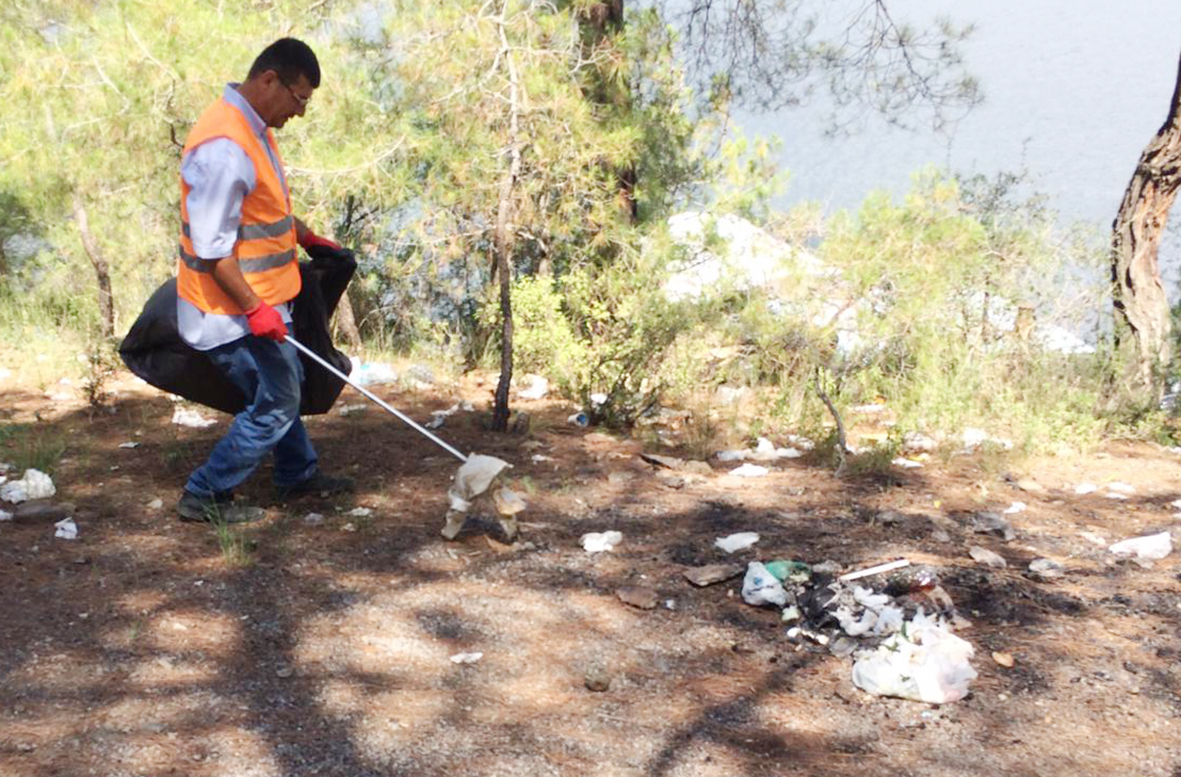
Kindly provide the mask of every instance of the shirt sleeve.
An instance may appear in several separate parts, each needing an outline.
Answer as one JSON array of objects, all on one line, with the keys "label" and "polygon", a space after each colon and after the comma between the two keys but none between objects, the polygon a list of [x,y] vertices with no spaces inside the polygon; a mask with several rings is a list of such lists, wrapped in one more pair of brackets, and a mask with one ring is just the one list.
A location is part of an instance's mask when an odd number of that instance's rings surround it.
[{"label": "shirt sleeve", "polygon": [[243,198],[256,186],[256,175],[253,165],[243,149],[229,138],[214,138],[192,149],[182,161],[181,170],[182,177],[191,188],[186,200],[191,239],[195,254],[201,259],[220,259],[232,254],[240,222]]}]

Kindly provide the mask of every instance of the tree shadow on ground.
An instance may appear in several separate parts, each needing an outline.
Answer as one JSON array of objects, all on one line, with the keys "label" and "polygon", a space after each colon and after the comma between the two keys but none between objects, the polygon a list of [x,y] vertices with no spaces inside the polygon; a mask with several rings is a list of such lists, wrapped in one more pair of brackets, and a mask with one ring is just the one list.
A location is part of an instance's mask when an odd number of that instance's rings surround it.
[{"label": "tree shadow on ground", "polygon": [[[62,496],[78,502],[82,535],[79,543],[54,542],[49,525],[4,525],[0,555],[5,601],[0,605],[1,765],[23,774],[131,773],[349,775],[488,773],[685,774],[1039,774],[1058,753],[989,762],[980,748],[1013,748],[1031,722],[1027,707],[1006,707],[976,696],[941,714],[955,723],[921,730],[918,704],[862,698],[847,681],[847,661],[785,641],[777,612],[744,606],[730,584],[692,591],[680,577],[684,567],[730,559],[712,546],[715,537],[737,531],[758,530],[763,551],[813,562],[834,558],[853,568],[908,551],[933,556],[943,552],[913,517],[894,525],[875,524],[859,506],[881,491],[877,485],[834,481],[802,464],[791,466],[816,487],[786,490],[779,506],[710,491],[674,506],[642,479],[610,491],[568,481],[568,472],[520,466],[537,489],[524,547],[506,553],[482,542],[488,521],[475,521],[455,544],[439,540],[446,482],[456,462],[385,417],[315,419],[310,426],[328,468],[356,476],[359,490],[345,500],[276,502],[261,471],[242,494],[271,507],[268,523],[236,534],[250,545],[247,566],[231,564],[209,527],[178,524],[167,512],[182,483],[224,429],[186,430],[168,425],[172,404],[163,398],[121,399],[116,416],[70,412],[38,424],[49,436],[68,440],[59,480]],[[1118,606],[1055,590],[1027,578],[948,563],[943,578],[955,601],[972,615],[981,644],[1002,647],[1012,635],[1066,627]],[[987,673],[980,685],[1028,695],[1064,692],[1053,667],[1074,660],[1068,646],[1046,639],[1010,674]],[[461,447],[523,461],[519,439],[486,437],[475,423],[446,429]],[[648,583],[675,609],[632,610],[614,599],[619,585]],[[614,553],[590,557],[577,545],[581,533],[618,528],[628,540]],[[1146,693],[1162,705],[1176,698],[1177,672],[1145,663]],[[604,661],[615,681],[604,695],[583,688],[584,673]],[[581,438],[567,434],[549,441],[564,466],[578,462]],[[1134,615],[1175,630],[1177,613],[1139,601]],[[450,655],[484,650],[477,664],[451,663]],[[584,472],[601,480],[612,467],[607,458]],[[318,527],[302,521],[314,509],[326,517]],[[1071,773],[1097,773],[1088,762],[1074,762]],[[374,510],[369,519],[348,514],[358,504]],[[135,450],[117,448],[127,438],[141,442]],[[910,488],[937,487],[910,476]],[[430,401],[409,408],[424,416]]]}]

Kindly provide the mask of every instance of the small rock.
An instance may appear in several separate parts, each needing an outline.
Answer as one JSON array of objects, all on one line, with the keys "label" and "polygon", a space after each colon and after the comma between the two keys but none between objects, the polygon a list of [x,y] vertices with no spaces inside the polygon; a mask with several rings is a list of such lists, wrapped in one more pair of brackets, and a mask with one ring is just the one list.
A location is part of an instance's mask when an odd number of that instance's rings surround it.
[{"label": "small rock", "polygon": [[623,485],[631,482],[635,477],[634,473],[627,471],[614,471],[609,474],[607,479],[609,484],[614,485]]},{"label": "small rock", "polygon": [[709,476],[714,472],[708,463],[703,461],[692,460],[684,462],[682,469],[687,472],[698,475]]},{"label": "small rock", "polygon": [[157,498],[146,504],[149,510],[158,510],[163,508],[164,503],[162,499]]},{"label": "small rock", "polygon": [[819,563],[811,565],[813,574],[835,575],[842,571],[843,567],[837,562],[827,559]]},{"label": "small rock", "polygon": [[1040,580],[1050,580],[1060,578],[1064,576],[1066,571],[1064,566],[1054,561],[1044,558],[1039,558],[1030,562],[1028,569],[1031,576]]},{"label": "small rock", "polygon": [[1015,486],[1019,489],[1031,493],[1042,493],[1046,491],[1045,487],[1044,487],[1036,481],[1028,478],[1017,480]]},{"label": "small rock", "polygon": [[902,450],[911,453],[927,453],[934,452],[938,447],[938,442],[930,437],[918,432],[910,432],[905,434],[902,440]]},{"label": "small rock", "polygon": [[659,482],[666,487],[675,490],[679,490],[684,488],[687,482],[685,478],[677,475],[667,474],[657,476]]},{"label": "small rock", "polygon": [[601,668],[594,668],[587,671],[584,676],[584,683],[586,688],[593,692],[605,692],[609,690],[613,678],[610,672]]},{"label": "small rock", "polygon": [[1006,668],[1012,668],[1015,664],[1015,659],[1010,653],[994,651],[991,655],[995,663]]},{"label": "small rock", "polygon": [[648,610],[655,609],[659,601],[659,595],[654,589],[642,586],[626,586],[617,590],[616,595],[622,602],[641,609]]},{"label": "small rock", "polygon": [[72,515],[75,511],[75,505],[68,503],[57,504],[43,499],[27,501],[17,505],[12,512],[14,520],[20,522],[56,522]]},{"label": "small rock", "polygon": [[968,552],[972,559],[993,569],[1003,569],[1007,567],[1007,563],[1003,557],[993,551],[977,546],[971,546]]},{"label": "small rock", "polygon": [[427,366],[420,364],[410,365],[405,374],[407,381],[430,385],[435,384],[436,380],[432,370]]},{"label": "small rock", "polygon": [[304,524],[310,526],[316,526],[322,524],[325,518],[321,513],[311,512],[304,516],[303,521]]},{"label": "small rock", "polygon": [[515,417],[509,431],[513,434],[523,436],[528,435],[530,431],[532,422],[531,417],[527,412],[518,412]]},{"label": "small rock", "polygon": [[695,586],[702,587],[731,579],[743,573],[745,566],[738,564],[713,564],[689,569],[684,572],[685,578]]},{"label": "small rock", "polygon": [[640,453],[641,459],[656,466],[674,470],[679,469],[683,466],[685,462],[678,458],[647,453]]},{"label": "small rock", "polygon": [[973,530],[978,533],[991,534],[1000,538],[1007,542],[1015,539],[1016,533],[1011,524],[997,512],[984,511],[973,515]]},{"label": "small rock", "polygon": [[875,518],[876,522],[885,525],[894,525],[902,522],[905,517],[897,511],[892,509],[884,509],[877,512]]},{"label": "small rock", "polygon": [[295,671],[289,666],[284,666],[276,670],[276,676],[284,679],[292,677]]},{"label": "small rock", "polygon": [[946,531],[941,528],[935,528],[931,534],[931,539],[940,543],[948,543],[951,541],[951,537]]}]

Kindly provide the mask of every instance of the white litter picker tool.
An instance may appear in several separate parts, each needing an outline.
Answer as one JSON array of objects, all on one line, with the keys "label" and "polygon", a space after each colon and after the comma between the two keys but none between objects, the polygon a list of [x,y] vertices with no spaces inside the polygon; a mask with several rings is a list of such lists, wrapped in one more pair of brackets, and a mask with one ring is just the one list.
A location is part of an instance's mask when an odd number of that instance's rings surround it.
[{"label": "white litter picker tool", "polygon": [[[500,472],[511,465],[499,458],[477,454],[465,455],[455,448],[359,384],[288,334],[286,340],[304,354],[382,408],[454,456],[462,462],[448,491],[448,506],[442,536],[453,540],[463,528],[467,511],[477,497],[486,492]],[[526,507],[523,500],[508,488],[501,488],[493,496],[502,527],[510,541],[516,538],[518,529],[515,515]]]}]

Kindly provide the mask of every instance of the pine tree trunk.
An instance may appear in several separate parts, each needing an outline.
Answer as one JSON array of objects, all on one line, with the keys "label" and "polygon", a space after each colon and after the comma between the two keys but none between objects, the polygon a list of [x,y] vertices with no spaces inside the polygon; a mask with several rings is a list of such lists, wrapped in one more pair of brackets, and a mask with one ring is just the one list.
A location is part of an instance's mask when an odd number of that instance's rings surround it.
[{"label": "pine tree trunk", "polygon": [[507,1],[502,8],[500,31],[503,55],[509,75],[510,90],[509,109],[509,137],[510,167],[501,180],[494,238],[494,249],[496,253],[496,273],[498,277],[502,323],[501,352],[501,371],[495,394],[491,430],[502,432],[508,431],[509,405],[509,392],[511,384],[513,364],[512,346],[513,324],[511,299],[513,235],[512,225],[514,189],[520,174],[521,160],[519,83],[513,57],[504,29],[504,11]]},{"label": "pine tree trunk", "polygon": [[1155,401],[1162,396],[1165,372],[1171,357],[1171,325],[1170,310],[1162,283],[1158,261],[1158,251],[1169,213],[1181,184],[1181,125],[1178,120],[1181,97],[1181,66],[1179,62],[1178,76],[1167,119],[1142,154],[1113,224],[1111,263],[1114,305],[1118,337],[1122,327],[1133,334],[1135,353],[1126,378],[1129,387],[1136,396]]},{"label": "pine tree trunk", "polygon": [[76,192],[73,197],[73,210],[84,250],[95,271],[97,283],[97,301],[103,338],[111,338],[114,334],[113,296],[108,265],[99,248],[89,228],[87,213],[80,197]]}]

